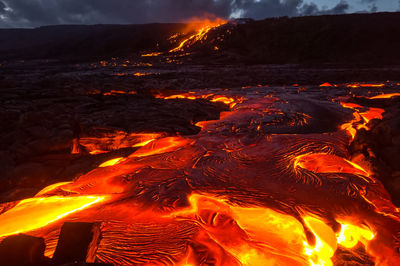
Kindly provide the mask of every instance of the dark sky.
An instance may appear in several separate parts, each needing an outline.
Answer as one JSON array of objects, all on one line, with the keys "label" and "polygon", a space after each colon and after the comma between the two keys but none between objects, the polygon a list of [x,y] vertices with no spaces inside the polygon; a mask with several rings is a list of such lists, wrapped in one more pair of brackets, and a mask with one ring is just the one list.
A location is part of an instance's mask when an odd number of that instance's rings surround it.
[{"label": "dark sky", "polygon": [[356,12],[395,11],[400,10],[400,0],[0,0],[0,27],[35,27],[44,25],[65,24],[120,24],[162,22],[181,22],[194,17],[200,17],[213,15],[226,18],[233,17],[248,17],[256,19],[261,19],[269,17],[351,13]]}]

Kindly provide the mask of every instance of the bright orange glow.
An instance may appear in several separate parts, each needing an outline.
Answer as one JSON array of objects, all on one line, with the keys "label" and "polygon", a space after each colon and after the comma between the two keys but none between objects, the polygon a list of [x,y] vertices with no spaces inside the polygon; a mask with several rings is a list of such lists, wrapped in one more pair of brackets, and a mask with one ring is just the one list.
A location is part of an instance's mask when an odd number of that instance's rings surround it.
[{"label": "bright orange glow", "polygon": [[389,94],[385,94],[377,95],[369,98],[372,99],[386,99],[398,96],[400,96],[400,93],[393,93]]},{"label": "bright orange glow", "polygon": [[118,158],[112,159],[103,163],[98,166],[100,167],[104,167],[113,166],[120,163],[126,159],[122,157],[120,158]]},{"label": "bright orange glow", "polygon": [[235,101],[235,99],[230,97],[221,96],[217,96],[211,99],[212,102],[222,102],[228,105],[232,108],[234,107],[236,103],[234,103]]},{"label": "bright orange glow", "polygon": [[321,83],[320,87],[333,87],[333,85],[327,82],[322,84]]},{"label": "bright orange glow", "polygon": [[374,84],[372,83],[354,83],[352,84],[348,84],[347,87],[355,88],[364,87],[373,87],[377,88],[379,87],[383,87],[386,85],[383,83]]},{"label": "bright orange glow", "polygon": [[168,137],[152,142],[145,146],[144,146],[131,155],[129,156],[132,157],[144,157],[159,154],[173,151],[190,143],[190,141],[185,139],[181,137]]},{"label": "bright orange glow", "polygon": [[101,154],[109,152],[108,151],[94,150],[89,152],[89,153],[93,155]]},{"label": "bright orange glow", "polygon": [[140,56],[145,57],[154,57],[158,56],[162,54],[162,52],[152,52],[154,53],[143,54]]},{"label": "bright orange glow", "polygon": [[136,72],[138,73],[134,73],[133,76],[139,77],[142,76],[146,76],[154,74],[152,73],[144,73]]},{"label": "bright orange glow", "polygon": [[43,195],[60,187],[64,185],[70,184],[73,182],[61,182],[59,183],[53,184],[46,187],[36,194],[35,197],[37,197]]},{"label": "bright orange glow", "polygon": [[135,147],[142,147],[150,143],[156,139],[150,139],[136,144],[134,145],[132,146]]},{"label": "bright orange glow", "polygon": [[364,112],[361,112],[360,115],[365,119],[366,123],[373,119],[381,119],[383,118],[382,115],[385,111],[384,109],[378,108],[374,108],[370,107],[368,111]]},{"label": "bright orange glow", "polygon": [[352,123],[350,122],[351,123],[346,123],[341,126],[342,131],[343,130],[345,130],[351,135],[351,139],[354,139],[357,132],[358,131],[354,128]]},{"label": "bright orange glow", "polygon": [[45,226],[71,214],[89,207],[106,199],[106,196],[89,196],[63,197],[56,196],[42,198],[44,197],[26,199],[21,201],[15,207],[4,213],[0,217],[0,237],[2,237],[20,233],[28,232]]},{"label": "bright orange glow", "polygon": [[375,236],[369,229],[363,228],[349,224],[342,224],[341,230],[337,238],[339,244],[347,248],[353,248],[358,242],[362,242],[365,245],[367,245],[368,241],[372,240]]},{"label": "bright orange glow", "polygon": [[197,217],[213,240],[225,249],[243,265],[333,265],[331,260],[339,244],[346,247],[355,246],[360,240],[365,246],[373,238],[373,234],[368,230],[350,224],[342,223],[342,230],[339,235],[335,234],[332,229],[321,220],[310,216],[304,216],[304,223],[309,227],[316,238],[315,247],[307,243],[303,227],[299,221],[290,216],[278,213],[270,209],[259,207],[243,207],[231,205],[223,199],[202,195],[194,194],[189,197],[190,208],[175,212],[169,215],[178,218],[192,218]]},{"label": "bright orange glow", "polygon": [[120,131],[115,131],[115,132],[104,134],[102,137],[94,138],[89,137],[80,139],[80,145],[84,147],[91,154],[97,154],[106,153],[112,150],[117,150],[123,148],[140,147],[145,145],[156,139],[161,137],[165,134],[159,133],[128,133]]},{"label": "bright orange glow", "polygon": [[306,224],[307,224],[315,236],[316,238],[316,244],[314,247],[309,245],[307,242],[304,242],[305,248],[305,254],[309,256],[309,261],[310,265],[333,265],[331,260],[337,248],[337,242],[333,230],[328,226],[324,223],[318,219],[311,217],[305,217],[304,219]]},{"label": "bright orange glow", "polygon": [[[365,255],[378,263],[384,256],[397,258],[392,238],[400,229],[398,210],[394,208],[387,193],[373,174],[368,163],[364,163],[364,154],[352,159],[359,164],[346,160],[348,153],[347,146],[349,139],[344,132],[314,133],[268,133],[269,127],[285,126],[307,125],[314,113],[295,112],[294,119],[287,116],[285,104],[290,104],[290,98],[281,97],[271,89],[256,88],[243,97],[234,91],[211,89],[206,92],[197,90],[167,96],[159,95],[154,97],[165,99],[183,99],[225,103],[231,107],[230,111],[220,113],[220,120],[197,122],[205,129],[197,135],[171,137],[161,133],[131,133],[102,128],[95,131],[97,137],[77,139],[76,144],[89,159],[96,160],[105,156],[90,156],[86,153],[96,154],[126,148],[121,154],[131,150],[129,157],[114,158],[79,176],[72,182],[62,182],[45,187],[33,198],[0,206],[0,238],[14,234],[27,232],[44,238],[47,243],[56,243],[58,230],[64,220],[73,221],[102,222],[102,238],[97,254],[99,261],[119,265],[157,265],[165,262],[181,266],[208,265],[321,265],[330,266],[342,257],[333,255],[341,247],[354,250],[340,250],[351,256]],[[340,126],[354,137],[360,128],[368,129],[367,124],[372,118],[382,118],[383,109],[365,107],[352,103],[340,103],[343,107],[352,109],[354,119]],[[50,244],[45,254],[51,254],[57,244]],[[358,242],[365,246],[365,251],[357,247]],[[221,109],[228,110],[221,104],[213,104]],[[349,99],[354,95],[347,95],[338,99]],[[381,250],[379,244],[386,250],[378,254]],[[347,109],[343,116],[351,114]]]},{"label": "bright orange glow", "polygon": [[367,176],[370,174],[360,166],[352,162],[338,156],[330,154],[314,153],[312,154],[307,154],[296,157],[294,164],[295,167],[300,167],[316,173],[349,173]]},{"label": "bright orange glow", "polygon": [[169,99],[187,99],[191,100],[202,99],[208,100],[212,102],[221,102],[225,104],[230,106],[230,108],[232,108],[238,103],[242,102],[244,98],[236,98],[218,95],[210,94],[197,94],[193,93],[188,93],[176,94],[168,96],[159,95],[155,95],[156,98],[160,98],[168,100]]},{"label": "bright orange glow", "polygon": [[364,128],[368,130],[367,124],[370,120],[375,119],[381,119],[383,118],[382,114],[386,111],[384,109],[378,108],[370,108],[369,107],[367,111],[360,112],[362,111],[359,110],[365,108],[355,103],[346,103],[342,102],[340,103],[343,107],[351,109],[355,111],[353,114],[354,115],[354,119],[348,123],[341,125],[341,129],[344,130],[348,131],[349,133],[352,137],[353,140],[355,136],[358,129]]},{"label": "bright orange glow", "polygon": [[226,23],[226,21],[222,19],[218,18],[217,18],[213,20],[206,19],[194,21],[188,24],[188,28],[197,32],[184,40],[179,44],[179,46],[169,51],[171,53],[175,52],[182,51],[185,46],[205,39],[208,32],[213,29],[218,27]]},{"label": "bright orange glow", "polygon": [[73,144],[71,152],[71,154],[79,154],[80,152],[79,140],[74,138],[73,140]]},{"label": "bright orange glow", "polygon": [[353,103],[341,103],[342,106],[346,108],[352,108],[350,109],[357,108],[363,108],[363,107],[357,104]]},{"label": "bright orange glow", "polygon": [[112,90],[109,92],[103,94],[106,96],[114,95],[123,94],[127,94],[127,93],[126,91]]},{"label": "bright orange glow", "polygon": [[[290,216],[279,213],[269,209],[259,207],[247,208],[230,205],[223,200],[209,196],[205,196],[194,194],[189,197],[191,208],[173,213],[170,216],[177,217],[199,217],[200,221],[206,222],[208,216],[215,217],[211,220],[203,225],[213,239],[239,261],[244,265],[273,265],[277,264],[290,265],[305,265],[306,258],[297,257],[296,253],[304,254],[304,242],[303,229],[301,225],[297,220]],[[229,233],[222,233],[227,229]]]},{"label": "bright orange glow", "polygon": [[173,95],[165,97],[164,99],[168,100],[169,99],[188,99],[193,100],[198,99],[194,96],[190,95],[179,94],[177,95]]}]

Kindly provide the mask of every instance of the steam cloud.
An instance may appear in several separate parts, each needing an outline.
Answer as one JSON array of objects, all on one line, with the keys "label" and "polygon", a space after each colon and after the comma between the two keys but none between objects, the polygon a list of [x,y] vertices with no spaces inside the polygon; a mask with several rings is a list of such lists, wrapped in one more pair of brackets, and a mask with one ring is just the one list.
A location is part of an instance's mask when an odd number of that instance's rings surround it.
[{"label": "steam cloud", "polygon": [[[208,14],[226,18],[234,16],[247,17],[258,19],[281,16],[292,16],[345,13],[349,8],[349,4],[344,0],[338,0],[337,5],[330,9],[320,8],[317,4],[319,0],[308,1],[302,0],[0,0],[0,27],[35,27],[44,25],[63,24],[99,24],[118,23],[125,24],[159,22],[178,22],[193,17],[201,17]],[[366,4],[370,4],[376,0],[361,0]]]}]

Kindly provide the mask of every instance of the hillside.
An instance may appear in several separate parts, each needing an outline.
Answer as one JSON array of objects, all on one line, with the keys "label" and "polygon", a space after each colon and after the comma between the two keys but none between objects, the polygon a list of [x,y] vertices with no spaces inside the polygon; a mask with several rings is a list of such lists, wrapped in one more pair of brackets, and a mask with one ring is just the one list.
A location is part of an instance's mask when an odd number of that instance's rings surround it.
[{"label": "hillside", "polygon": [[[230,23],[209,32],[207,41],[197,43],[186,49],[202,56],[198,57],[194,55],[192,59],[200,58],[209,61],[234,63],[234,62],[278,64],[297,63],[351,63],[374,64],[396,64],[400,59],[400,13],[376,13],[372,14],[355,14],[289,18],[285,17],[255,21],[249,20],[244,23]],[[167,52],[177,44],[168,40],[172,35],[183,32],[185,24],[148,24],[142,25],[49,26],[32,29],[0,29],[0,59],[39,59],[48,58],[86,60],[119,56],[128,56],[137,55],[142,52],[155,51]],[[182,39],[186,36],[181,34]]]}]

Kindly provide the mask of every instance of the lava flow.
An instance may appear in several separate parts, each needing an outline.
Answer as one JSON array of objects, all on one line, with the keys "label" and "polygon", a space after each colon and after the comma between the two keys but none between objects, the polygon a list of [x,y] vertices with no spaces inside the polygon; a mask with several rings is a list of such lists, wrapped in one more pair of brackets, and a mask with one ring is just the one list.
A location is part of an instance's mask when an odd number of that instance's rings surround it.
[{"label": "lava flow", "polygon": [[[170,53],[182,51],[185,47],[185,46],[201,41],[206,40],[207,36],[207,35],[210,31],[211,30],[216,28],[228,22],[222,19],[218,18],[217,19],[211,20],[207,19],[198,21],[195,20],[194,22],[188,24],[188,27],[192,32],[194,29],[195,33],[191,35],[187,38],[180,42],[180,43],[176,48],[172,49],[169,51]],[[170,37],[173,38],[174,36]]]},{"label": "lava flow", "polygon": [[[90,153],[99,153],[126,147],[142,146],[128,156],[104,161],[96,168],[72,181],[55,184],[44,189],[31,199],[0,205],[0,238],[21,232],[45,238],[47,246],[46,255],[52,256],[61,225],[67,221],[97,222],[102,224],[102,237],[95,256],[98,262],[119,265],[332,265],[346,265],[358,260],[358,264],[398,265],[400,261],[396,239],[400,230],[400,218],[398,210],[392,203],[381,183],[370,169],[366,169],[350,160],[347,148],[351,139],[347,132],[353,136],[373,118],[382,118],[383,109],[370,108],[348,103],[323,102],[312,98],[302,102],[297,96],[276,93],[272,95],[262,87],[253,92],[240,90],[228,92],[221,91],[193,92],[158,97],[166,100],[182,98],[191,100],[200,99],[227,104],[231,110],[222,114],[219,120],[201,122],[201,133],[191,136],[167,136],[159,134],[104,134],[98,139],[81,138],[78,143]],[[338,117],[337,126],[331,131],[333,120],[326,128],[316,127],[327,118]]]}]

